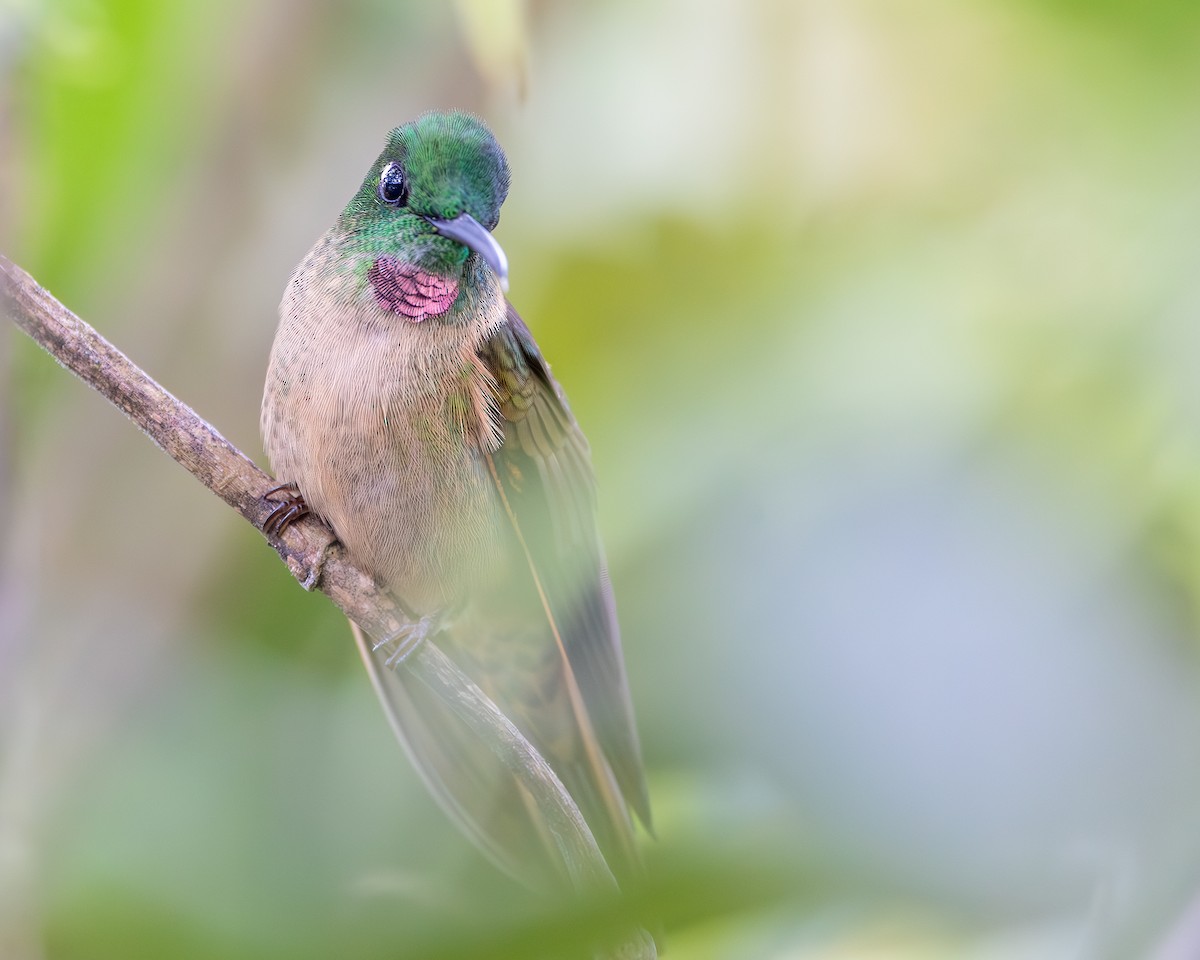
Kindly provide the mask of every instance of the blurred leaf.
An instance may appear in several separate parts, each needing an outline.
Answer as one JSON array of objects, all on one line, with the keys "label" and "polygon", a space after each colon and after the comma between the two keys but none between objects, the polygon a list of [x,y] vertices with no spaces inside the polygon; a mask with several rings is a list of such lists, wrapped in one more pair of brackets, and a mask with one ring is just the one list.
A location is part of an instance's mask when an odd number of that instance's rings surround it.
[{"label": "blurred leaf", "polygon": [[455,0],[455,5],[473,61],[488,86],[500,91],[514,87],[523,100],[527,81],[527,58],[528,31],[525,12],[526,0]]}]

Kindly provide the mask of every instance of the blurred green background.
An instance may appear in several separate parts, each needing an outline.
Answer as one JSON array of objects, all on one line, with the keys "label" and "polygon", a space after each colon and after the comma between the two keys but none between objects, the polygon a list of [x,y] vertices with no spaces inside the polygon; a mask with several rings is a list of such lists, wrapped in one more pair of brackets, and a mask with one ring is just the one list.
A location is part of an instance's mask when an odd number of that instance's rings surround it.
[{"label": "blurred green background", "polygon": [[[486,117],[508,152],[515,179],[498,234],[512,265],[511,297],[537,335],[589,436],[659,828],[642,906],[665,917],[672,958],[1194,958],[1200,947],[1200,381],[1200,5],[1167,0],[723,0],[579,3],[7,0],[0,2],[0,248],[260,462],[258,401],[279,298],[291,270],[352,194],[389,128],[431,107],[466,107]],[[484,864],[435,807],[391,738],[341,619],[323,598],[302,593],[258,535],[12,329],[0,333],[0,956],[12,959],[560,956],[603,920],[603,909],[529,904]]]}]

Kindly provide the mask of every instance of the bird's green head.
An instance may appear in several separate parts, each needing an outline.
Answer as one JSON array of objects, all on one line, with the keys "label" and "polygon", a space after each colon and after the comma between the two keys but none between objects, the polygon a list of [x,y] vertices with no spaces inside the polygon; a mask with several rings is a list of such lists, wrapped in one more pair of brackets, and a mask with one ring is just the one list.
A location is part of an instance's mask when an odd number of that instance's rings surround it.
[{"label": "bird's green head", "polygon": [[380,305],[417,322],[446,312],[458,297],[460,283],[479,282],[481,269],[491,269],[503,287],[507,288],[507,260],[492,236],[510,181],[507,159],[493,135],[481,120],[464,112],[428,113],[390,132],[384,149],[339,219],[338,226],[362,251],[374,255],[368,275]]}]

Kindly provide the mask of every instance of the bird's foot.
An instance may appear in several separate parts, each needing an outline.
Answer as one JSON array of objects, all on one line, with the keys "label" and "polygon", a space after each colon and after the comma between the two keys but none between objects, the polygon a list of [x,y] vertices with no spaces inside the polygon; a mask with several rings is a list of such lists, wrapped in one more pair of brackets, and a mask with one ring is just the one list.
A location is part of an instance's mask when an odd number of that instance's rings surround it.
[{"label": "bird's foot", "polygon": [[444,619],[439,615],[426,615],[405,624],[385,638],[377,640],[372,637],[372,651],[383,657],[385,666],[394,670],[401,664],[427,640],[442,630],[444,626]]},{"label": "bird's foot", "polygon": [[263,494],[262,498],[275,506],[262,524],[262,530],[268,537],[280,535],[289,525],[312,512],[310,508],[294,482],[287,482],[270,489]]}]

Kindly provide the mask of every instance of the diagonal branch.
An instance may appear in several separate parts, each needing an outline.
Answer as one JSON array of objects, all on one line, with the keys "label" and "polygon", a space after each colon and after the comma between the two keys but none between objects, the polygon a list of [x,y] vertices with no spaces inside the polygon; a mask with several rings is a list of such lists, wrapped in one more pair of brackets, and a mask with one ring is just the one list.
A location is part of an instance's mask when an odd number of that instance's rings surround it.
[{"label": "diagonal branch", "polygon": [[[190,408],[168,392],[92,328],[37,284],[29,274],[0,254],[0,303],[13,322],[64,366],[125,413],[150,439],[259,530],[274,505],[262,497],[275,482]],[[396,669],[413,671],[472,728],[474,732],[519,779],[535,800],[556,843],[567,874],[578,889],[611,889],[615,883],[579,810],[545,760],[476,685],[432,643],[422,643]],[[341,547],[322,523],[310,517],[288,527],[281,536],[267,538],[305,589],[321,591],[370,636],[387,644],[411,624],[397,602],[368,576],[347,561]]]}]

